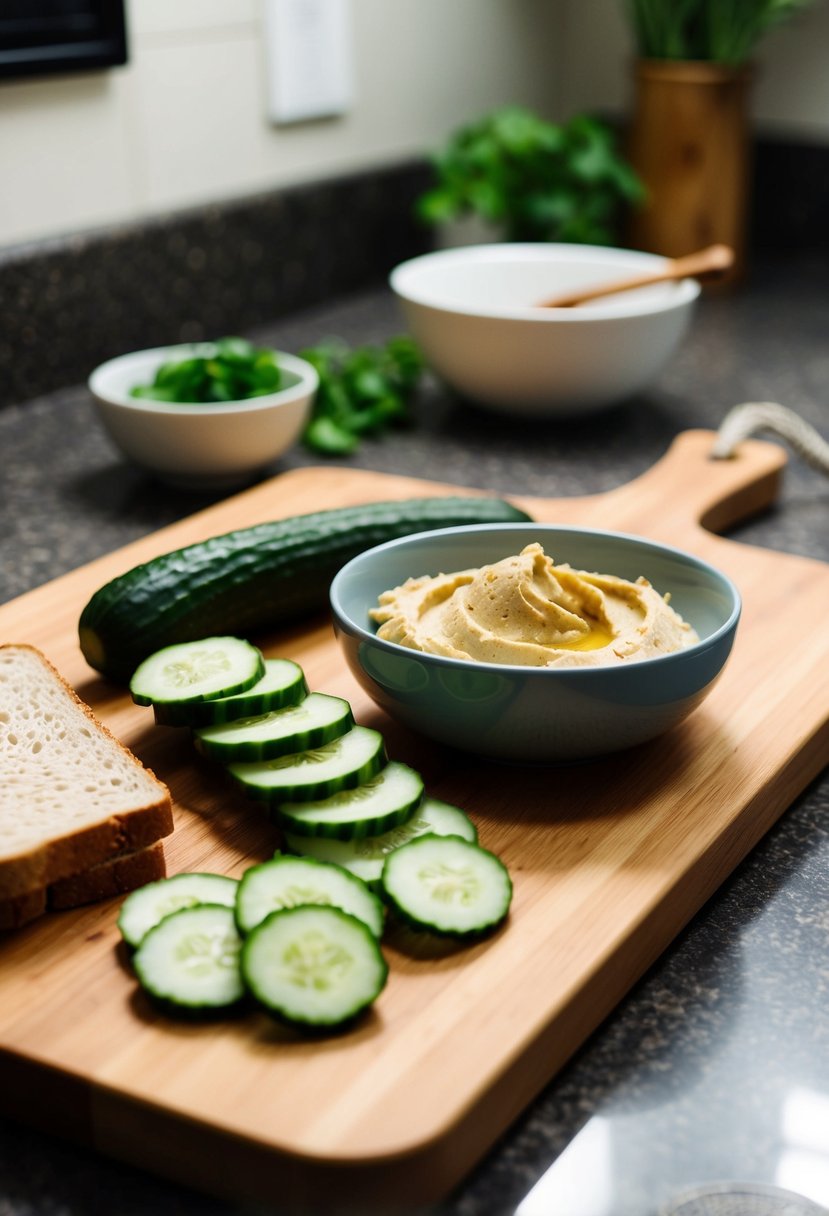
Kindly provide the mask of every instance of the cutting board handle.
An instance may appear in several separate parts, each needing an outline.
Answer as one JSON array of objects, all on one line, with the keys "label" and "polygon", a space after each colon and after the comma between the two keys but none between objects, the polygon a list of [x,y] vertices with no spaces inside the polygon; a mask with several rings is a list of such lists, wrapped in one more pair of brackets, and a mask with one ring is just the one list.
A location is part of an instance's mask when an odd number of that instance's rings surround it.
[{"label": "cutting board handle", "polygon": [[711,455],[716,433],[708,430],[689,430],[679,434],[661,459],[635,480],[601,496],[604,516],[618,521],[613,525],[622,528],[627,517],[642,521],[644,509],[652,516],[653,531],[666,536],[690,524],[708,532],[721,532],[769,506],[778,496],[782,470],[788,460],[785,450],[777,444],[752,439],[741,442],[732,458],[718,459]]}]

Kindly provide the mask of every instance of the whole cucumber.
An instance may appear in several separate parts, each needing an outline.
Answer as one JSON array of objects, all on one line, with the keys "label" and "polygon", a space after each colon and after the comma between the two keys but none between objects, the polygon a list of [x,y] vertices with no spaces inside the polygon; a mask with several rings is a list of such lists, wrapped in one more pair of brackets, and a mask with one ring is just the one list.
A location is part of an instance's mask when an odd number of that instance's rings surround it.
[{"label": "whole cucumber", "polygon": [[530,521],[528,513],[499,498],[454,496],[401,500],[332,509],[239,529],[159,556],[134,568],[99,588],[84,608],[79,621],[79,644],[88,663],[107,677],[126,684],[142,659],[164,646],[214,635],[246,636],[249,631],[282,625],[327,607],[330,582],[338,570],[355,555],[382,542],[421,531],[461,525]]}]

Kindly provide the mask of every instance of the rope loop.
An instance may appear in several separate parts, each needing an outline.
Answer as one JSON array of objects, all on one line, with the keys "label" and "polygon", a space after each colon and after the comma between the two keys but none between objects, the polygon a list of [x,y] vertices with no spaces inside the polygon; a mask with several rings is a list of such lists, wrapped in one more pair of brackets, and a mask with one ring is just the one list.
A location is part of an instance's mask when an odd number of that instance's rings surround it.
[{"label": "rope loop", "polygon": [[767,432],[787,442],[795,452],[809,464],[829,476],[829,444],[815,428],[794,411],[777,403],[767,402],[751,402],[737,405],[727,413],[718,430],[711,454],[714,459],[727,459],[733,457],[739,444],[758,431]]}]

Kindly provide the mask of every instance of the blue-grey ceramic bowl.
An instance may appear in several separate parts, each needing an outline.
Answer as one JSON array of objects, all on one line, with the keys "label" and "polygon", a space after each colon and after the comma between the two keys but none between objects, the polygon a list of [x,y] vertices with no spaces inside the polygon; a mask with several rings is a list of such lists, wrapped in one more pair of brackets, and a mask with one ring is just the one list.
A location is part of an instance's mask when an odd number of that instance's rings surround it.
[{"label": "blue-grey ceramic bowl", "polygon": [[[632,535],[585,528],[523,523],[458,527],[412,535],[380,545],[357,556],[340,570],[330,588],[335,631],[351,670],[367,693],[395,719],[441,743],[490,758],[515,762],[547,763],[580,760],[622,750],[652,739],[677,725],[699,705],[722,671],[731,650],[741,609],[739,593],[730,579],[703,560],[675,548]],[[369,614],[382,592],[412,577],[458,571],[493,563],[537,540],[555,562],[634,580],[642,574],[663,594],[670,591],[672,606],[695,627],[701,641],[678,653],[602,668],[554,669],[499,665],[424,654],[377,638]]]}]

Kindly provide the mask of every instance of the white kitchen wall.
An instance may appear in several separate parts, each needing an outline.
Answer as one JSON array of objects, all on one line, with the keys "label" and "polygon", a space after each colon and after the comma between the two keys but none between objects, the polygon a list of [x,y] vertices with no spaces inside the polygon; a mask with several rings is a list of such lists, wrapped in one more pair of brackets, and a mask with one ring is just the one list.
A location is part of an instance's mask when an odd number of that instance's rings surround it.
[{"label": "white kitchen wall", "polygon": [[[829,0],[817,0],[813,7],[802,9],[792,20],[772,31],[760,44],[756,57],[756,75],[752,95],[753,124],[758,133],[810,142],[829,143]],[[587,109],[619,114],[627,112],[631,102],[630,67],[633,51],[630,29],[625,17],[625,0],[563,0],[559,38],[560,70],[558,104],[564,115]]]},{"label": "white kitchen wall", "polygon": [[[108,72],[0,84],[0,246],[369,167],[423,155],[458,124],[506,102],[522,102],[551,117],[565,118],[584,109],[623,113],[629,103],[630,35],[622,13],[625,0],[351,0],[355,78],[354,105],[344,117],[277,128],[266,119],[265,58],[262,37],[264,0],[127,0],[130,35],[130,63]],[[758,130],[829,143],[829,0],[820,0],[774,33],[761,46],[753,105]]]},{"label": "white kitchen wall", "polygon": [[354,106],[343,117],[278,128],[267,122],[262,0],[127,0],[130,41],[130,64],[112,71],[0,84],[0,246],[181,207],[420,156],[440,142],[451,128],[496,106],[515,100],[552,116],[557,92],[558,28],[562,14],[555,0],[351,0],[355,86]]}]

